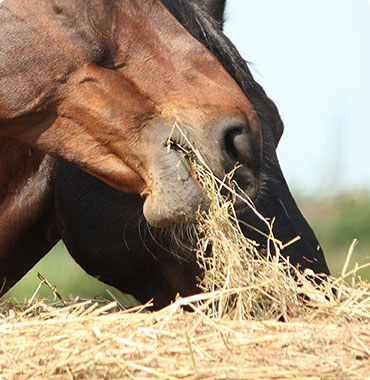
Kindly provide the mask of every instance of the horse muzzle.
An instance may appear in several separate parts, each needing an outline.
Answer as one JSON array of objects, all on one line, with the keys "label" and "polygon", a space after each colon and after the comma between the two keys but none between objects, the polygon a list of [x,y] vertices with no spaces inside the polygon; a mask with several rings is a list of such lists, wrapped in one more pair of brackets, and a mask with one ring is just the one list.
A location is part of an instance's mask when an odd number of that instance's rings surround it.
[{"label": "horse muzzle", "polygon": [[[152,152],[149,161],[147,177],[147,188],[142,194],[145,198],[143,211],[146,219],[153,226],[163,228],[174,224],[190,222],[194,219],[198,209],[208,209],[209,201],[200,183],[194,166],[203,165],[213,173],[211,174],[222,182],[227,174],[233,171],[232,178],[237,184],[235,191],[241,195],[254,199],[259,189],[259,171],[261,155],[261,139],[259,134],[251,130],[247,124],[238,118],[229,118],[218,123],[213,123],[197,128],[172,123],[173,127],[151,128],[157,132],[150,137],[151,143],[148,147],[147,152]],[[246,203],[237,198],[235,204],[237,209],[245,207]],[[227,190],[223,190],[223,194],[227,195]]]}]

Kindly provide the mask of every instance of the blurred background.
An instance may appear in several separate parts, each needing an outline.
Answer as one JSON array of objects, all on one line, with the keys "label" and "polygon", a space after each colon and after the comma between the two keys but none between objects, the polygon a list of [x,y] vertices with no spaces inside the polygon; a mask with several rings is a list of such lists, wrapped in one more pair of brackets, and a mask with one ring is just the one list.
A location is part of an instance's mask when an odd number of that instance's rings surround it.
[{"label": "blurred background", "polygon": [[[279,159],[287,180],[300,207],[313,228],[323,248],[333,275],[337,275],[342,267],[349,247],[354,237],[359,240],[352,262],[352,268],[356,261],[361,265],[370,262],[370,54],[370,4],[368,0],[258,0],[229,0],[225,31],[250,65],[253,75],[278,106],[285,125],[285,131],[278,150]],[[39,283],[36,273],[41,272],[63,295],[78,294],[83,297],[92,297],[100,293],[104,294],[106,286],[85,275],[65,252],[64,245],[60,244],[7,295],[22,301],[26,297],[30,297]],[[370,268],[360,271],[362,277],[370,280]],[[51,293],[45,288],[40,294],[46,297]],[[117,295],[117,291],[110,289]]]}]

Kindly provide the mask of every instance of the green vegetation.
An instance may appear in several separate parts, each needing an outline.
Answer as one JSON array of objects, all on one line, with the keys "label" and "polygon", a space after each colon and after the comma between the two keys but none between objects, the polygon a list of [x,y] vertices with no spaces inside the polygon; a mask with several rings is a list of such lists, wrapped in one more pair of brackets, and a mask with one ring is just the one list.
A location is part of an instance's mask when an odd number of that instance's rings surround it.
[{"label": "green vegetation", "polygon": [[[26,299],[30,299],[40,283],[37,273],[42,274],[57,290],[64,298],[72,298],[77,297],[90,299],[101,296],[107,299],[112,299],[106,289],[110,292],[121,302],[125,305],[135,304],[136,302],[133,297],[124,295],[116,289],[105,284],[88,275],[73,259],[69,254],[64,245],[60,242],[20,281],[4,296],[23,303]],[[44,284],[38,292],[38,297],[52,299],[54,298],[52,291]]]},{"label": "green vegetation", "polygon": [[[360,265],[370,263],[370,195],[362,193],[343,195],[335,198],[321,199],[305,199],[300,202],[300,207],[313,228],[324,250],[328,263],[333,275],[339,274],[345,261],[349,246],[354,238],[358,239],[359,243],[355,249],[350,268],[354,266],[356,262]],[[81,269],[69,255],[61,242],[23,278],[6,296],[14,298],[21,302],[26,298],[30,298],[40,282],[37,276],[38,271],[55,286],[63,297],[73,297],[77,295],[82,298],[92,298],[96,296],[103,296],[109,299],[107,288],[124,303],[133,303],[132,298],[128,299],[115,289],[109,287],[88,275]],[[39,293],[41,297],[53,297],[51,291],[44,284]],[[370,280],[370,267],[359,271],[363,279]]]},{"label": "green vegetation", "polygon": [[[300,202],[301,209],[314,230],[318,239],[322,246],[330,268],[334,276],[340,273],[350,246],[353,239],[358,239],[358,244],[355,249],[351,262],[350,268],[353,268],[356,262],[360,266],[370,262],[370,194],[359,192],[360,193],[345,194],[337,197],[324,199],[306,199]],[[370,267],[358,271],[362,278],[370,281]]]}]

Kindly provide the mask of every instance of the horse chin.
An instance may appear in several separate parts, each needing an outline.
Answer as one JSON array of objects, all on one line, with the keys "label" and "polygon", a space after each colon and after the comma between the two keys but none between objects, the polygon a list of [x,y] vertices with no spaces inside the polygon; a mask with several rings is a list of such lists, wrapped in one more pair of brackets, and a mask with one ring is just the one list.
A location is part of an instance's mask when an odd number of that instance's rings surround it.
[{"label": "horse chin", "polygon": [[[148,196],[145,201],[143,208],[143,213],[146,220],[152,227],[161,228],[167,228],[173,225],[176,221],[175,215],[171,215],[169,210],[165,211],[162,207],[157,207],[154,205],[158,202],[151,197],[153,196]],[[178,223],[181,223],[179,219]]]},{"label": "horse chin", "polygon": [[148,223],[154,227],[161,228],[166,228],[176,224],[190,223],[194,221],[198,209],[206,209],[208,203],[205,194],[193,176],[189,167],[183,163],[174,161],[172,166],[175,170],[171,171],[166,164],[166,169],[158,171],[153,177],[159,180],[153,180],[149,190],[145,195],[145,201],[143,207],[143,213]]},{"label": "horse chin", "polygon": [[196,213],[199,208],[205,208],[207,203],[204,195],[197,183],[194,181],[191,185],[183,188],[177,184],[171,183],[161,187],[160,191],[156,192],[151,192],[146,198],[143,207],[143,214],[148,223],[154,227],[159,228],[167,228],[176,224],[190,223],[194,221]]}]

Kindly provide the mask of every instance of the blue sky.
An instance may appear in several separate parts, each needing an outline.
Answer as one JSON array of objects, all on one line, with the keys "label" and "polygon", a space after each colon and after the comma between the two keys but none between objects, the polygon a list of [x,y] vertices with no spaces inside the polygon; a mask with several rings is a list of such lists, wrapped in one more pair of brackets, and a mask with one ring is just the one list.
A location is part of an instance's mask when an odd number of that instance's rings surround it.
[{"label": "blue sky", "polygon": [[364,0],[228,0],[226,33],[236,45],[244,58],[253,63],[252,72],[255,78],[264,88],[277,105],[285,124],[285,131],[278,152],[281,165],[290,186],[301,193],[334,193],[362,188],[370,189],[370,1]]}]

